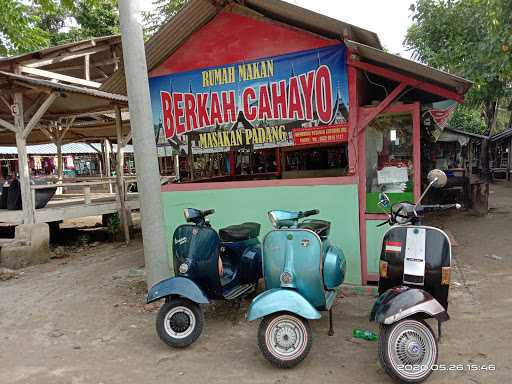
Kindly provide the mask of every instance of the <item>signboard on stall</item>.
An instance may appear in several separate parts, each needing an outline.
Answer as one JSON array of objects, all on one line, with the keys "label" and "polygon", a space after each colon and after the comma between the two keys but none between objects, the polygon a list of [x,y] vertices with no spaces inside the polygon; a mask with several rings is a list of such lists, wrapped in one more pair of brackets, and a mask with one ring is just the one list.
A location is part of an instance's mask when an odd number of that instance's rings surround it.
[{"label": "signboard on stall", "polygon": [[256,149],[348,141],[348,85],[344,45],[337,44],[332,46],[250,61],[150,78],[150,87],[155,131],[174,147],[186,152],[191,148],[194,153],[223,152],[239,148]]}]

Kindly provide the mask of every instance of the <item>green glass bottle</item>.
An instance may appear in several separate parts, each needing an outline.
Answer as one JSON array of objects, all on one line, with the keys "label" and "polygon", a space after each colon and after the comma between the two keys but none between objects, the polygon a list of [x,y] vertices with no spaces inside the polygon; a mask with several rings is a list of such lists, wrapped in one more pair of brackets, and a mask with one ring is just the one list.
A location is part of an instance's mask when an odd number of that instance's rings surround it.
[{"label": "green glass bottle", "polygon": [[353,337],[361,339],[369,340],[370,341],[374,341],[378,339],[378,335],[374,332],[370,330],[358,329],[354,329],[353,332]]}]

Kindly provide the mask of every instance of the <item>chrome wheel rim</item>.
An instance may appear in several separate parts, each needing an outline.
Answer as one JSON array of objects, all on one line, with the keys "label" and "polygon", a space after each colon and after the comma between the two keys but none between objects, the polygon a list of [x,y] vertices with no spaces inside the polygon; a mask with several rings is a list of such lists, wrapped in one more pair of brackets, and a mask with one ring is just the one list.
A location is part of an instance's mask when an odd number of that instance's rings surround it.
[{"label": "chrome wheel rim", "polygon": [[266,330],[265,335],[265,342],[268,350],[277,358],[281,360],[293,360],[300,356],[306,348],[308,340],[307,330],[302,321],[293,316],[287,315],[283,315],[277,317],[271,321]]},{"label": "chrome wheel rim", "polygon": [[190,335],[193,331],[195,327],[196,323],[196,319],[194,314],[189,308],[182,306],[177,306],[168,311],[164,319],[164,327],[167,334],[172,337],[177,339],[181,339],[185,338]]},{"label": "chrome wheel rim", "polygon": [[434,336],[430,330],[423,324],[417,321],[411,320],[405,320],[395,326],[391,332],[388,345],[388,353],[393,369],[406,379],[420,379],[425,376],[427,376],[436,360],[437,352],[437,348]]}]

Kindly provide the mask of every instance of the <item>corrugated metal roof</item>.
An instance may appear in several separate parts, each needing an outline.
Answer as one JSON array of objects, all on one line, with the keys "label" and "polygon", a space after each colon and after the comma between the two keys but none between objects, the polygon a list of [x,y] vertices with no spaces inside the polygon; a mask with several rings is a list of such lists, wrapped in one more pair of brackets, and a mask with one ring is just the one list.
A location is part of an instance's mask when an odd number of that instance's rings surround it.
[{"label": "corrugated metal roof", "polygon": [[63,44],[50,47],[31,52],[21,54],[16,56],[6,57],[0,58],[0,64],[12,62],[18,62],[26,60],[35,59],[40,59],[47,55],[62,51],[66,51],[86,45],[89,43],[91,49],[93,47],[98,43],[108,41],[111,43],[115,43],[120,41],[121,35],[112,35],[110,36],[105,36]]},{"label": "corrugated metal roof", "polygon": [[[201,0],[190,0],[175,16],[161,27],[145,44],[146,61],[149,72],[156,67],[168,57],[196,30],[205,24],[215,16],[219,9],[213,5],[211,1]],[[120,70],[113,75],[102,85],[100,89],[111,92],[126,94],[126,83],[122,64]]]},{"label": "corrugated metal roof", "polygon": [[382,50],[382,47],[378,35],[373,32],[304,8],[290,3],[279,0],[244,0],[239,3],[268,17],[327,37],[341,39],[346,36],[350,39]]},{"label": "corrugated metal roof", "polygon": [[[253,0],[225,1],[223,6],[214,6],[215,1],[201,0],[190,0],[178,13],[158,30],[145,44],[145,48],[148,71],[153,70],[173,53],[192,34],[212,19],[221,10],[235,3],[237,7],[245,8],[268,18],[278,21],[331,38],[341,39],[347,34],[352,39],[378,48],[382,48],[378,37],[375,33],[329,17],[319,14],[280,0]],[[110,92],[126,94],[126,84],[123,69],[114,74],[104,83],[100,89]]]},{"label": "corrugated metal roof", "polygon": [[512,136],[512,127],[509,128],[503,131],[492,136],[490,140],[494,142],[494,141],[498,141],[502,139],[507,138]]},{"label": "corrugated metal roof", "polygon": [[353,41],[345,41],[346,45],[354,50],[362,58],[405,72],[407,72],[417,77],[425,79],[431,82],[440,84],[456,91],[461,90],[463,94],[470,88],[473,83],[466,79],[448,73],[393,54],[388,53],[370,46]]},{"label": "corrugated metal roof", "polygon": [[[64,155],[75,154],[92,154],[101,152],[101,144],[97,143],[91,144],[96,150],[89,145],[84,143],[71,143],[62,145],[62,152]],[[57,155],[57,147],[53,144],[41,144],[39,145],[31,145],[27,146],[27,153],[30,155]],[[15,147],[3,146],[5,147],[0,147],[0,154],[4,155],[7,154],[17,154],[17,148]],[[126,153],[133,153],[133,145],[128,145],[123,148]],[[113,143],[113,151],[117,153],[117,145]]]},{"label": "corrugated metal roof", "polygon": [[9,79],[28,84],[49,88],[53,90],[78,94],[82,94],[123,103],[126,104],[128,100],[127,96],[107,92],[95,89],[88,88],[54,82],[48,80],[38,79],[26,76],[3,71],[0,71],[0,76]]}]

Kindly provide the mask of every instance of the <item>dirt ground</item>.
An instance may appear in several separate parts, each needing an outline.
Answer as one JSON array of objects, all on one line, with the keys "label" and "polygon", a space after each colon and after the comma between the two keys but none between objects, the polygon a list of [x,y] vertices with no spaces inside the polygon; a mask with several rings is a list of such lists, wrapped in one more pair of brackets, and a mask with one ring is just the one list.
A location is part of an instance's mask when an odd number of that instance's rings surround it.
[{"label": "dirt ground", "polygon": [[[392,383],[377,363],[377,343],[351,338],[352,330],[357,327],[378,330],[367,320],[374,298],[366,296],[352,296],[340,298],[335,308],[335,335],[329,338],[327,315],[312,324],[315,337],[310,355],[300,366],[291,370],[279,370],[269,365],[259,352],[256,341],[257,324],[245,321],[246,302],[238,311],[223,302],[206,308],[206,324],[201,338],[190,349],[172,350],[159,340],[154,329],[155,310],[144,306],[144,285],[138,273],[143,263],[141,240],[136,240],[128,247],[117,244],[91,242],[86,240],[76,246],[57,249],[61,257],[46,264],[25,269],[18,278],[0,283],[0,383],[69,384],[194,383],[273,383],[278,384],[312,382],[333,383]],[[444,215],[434,221],[450,232],[458,244],[454,249],[455,266],[450,297],[450,321],[444,326],[444,337],[440,345],[440,364],[464,364],[464,370],[447,372],[433,372],[428,383],[509,383],[512,376],[511,342],[512,338],[512,298],[509,290],[512,283],[512,250],[510,236],[512,224],[512,185],[503,183],[492,185],[491,213],[485,217],[476,217],[464,212]],[[495,365],[496,371],[469,371],[465,364]]]}]

